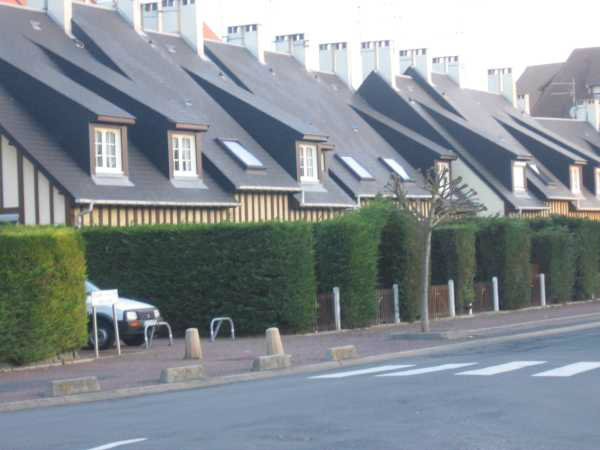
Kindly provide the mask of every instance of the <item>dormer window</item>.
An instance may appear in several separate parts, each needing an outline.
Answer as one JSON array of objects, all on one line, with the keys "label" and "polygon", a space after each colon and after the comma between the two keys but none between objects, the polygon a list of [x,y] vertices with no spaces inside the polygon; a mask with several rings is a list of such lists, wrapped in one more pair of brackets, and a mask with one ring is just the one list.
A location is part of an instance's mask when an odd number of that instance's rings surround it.
[{"label": "dormer window", "polygon": [[298,168],[299,178],[301,182],[319,182],[319,173],[317,151],[317,145],[313,144],[301,143],[298,146]]},{"label": "dormer window", "polygon": [[521,193],[526,192],[527,188],[526,179],[526,171],[527,163],[522,161],[517,161],[513,163],[512,171],[513,187],[513,191],[517,193]]},{"label": "dormer window", "polygon": [[574,194],[581,194],[581,182],[582,172],[580,166],[570,166],[570,172],[571,192]]},{"label": "dormer window", "polygon": [[121,175],[127,175],[127,134],[126,127],[97,125],[91,125],[90,129],[91,157],[91,167],[92,175],[97,176],[101,176],[106,175],[110,176]]},{"label": "dormer window", "polygon": [[442,184],[442,188],[446,189],[450,186],[451,176],[451,169],[450,162],[446,161],[436,161],[436,169],[439,177],[441,177],[443,181]]},{"label": "dormer window", "polygon": [[201,157],[198,150],[198,134],[195,133],[169,132],[169,153],[171,173],[171,178],[196,178],[200,176],[200,167]]}]

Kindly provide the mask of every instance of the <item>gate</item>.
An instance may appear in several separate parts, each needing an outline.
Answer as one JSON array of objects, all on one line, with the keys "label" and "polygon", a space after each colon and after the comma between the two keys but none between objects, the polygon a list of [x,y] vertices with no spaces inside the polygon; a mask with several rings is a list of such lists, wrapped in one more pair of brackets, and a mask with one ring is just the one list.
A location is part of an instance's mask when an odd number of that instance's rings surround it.
[{"label": "gate", "polygon": [[478,313],[492,311],[494,310],[493,303],[493,288],[492,283],[481,282],[474,284],[475,295],[475,299],[473,303],[473,313]]},{"label": "gate", "polygon": [[443,318],[444,317],[449,317],[449,290],[448,285],[436,285],[430,287],[429,294],[429,314],[431,319]]},{"label": "gate", "polygon": [[316,331],[328,331],[335,330],[335,319],[334,308],[333,293],[329,292],[330,293],[322,293],[317,295],[317,309],[318,311],[316,327]]}]

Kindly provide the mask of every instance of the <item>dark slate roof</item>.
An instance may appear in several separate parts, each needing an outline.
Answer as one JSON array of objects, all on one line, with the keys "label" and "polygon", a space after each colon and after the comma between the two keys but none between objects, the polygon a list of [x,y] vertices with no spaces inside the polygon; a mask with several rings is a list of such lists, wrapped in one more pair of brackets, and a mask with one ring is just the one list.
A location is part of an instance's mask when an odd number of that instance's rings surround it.
[{"label": "dark slate roof", "polygon": [[[353,157],[374,176],[375,180],[359,180],[336,156],[330,155],[328,159],[328,165],[331,176],[350,193],[356,198],[384,193],[391,174],[379,158],[384,157],[394,158],[402,164],[413,178],[421,177],[393,147],[392,147],[347,103],[352,91],[335,76],[316,72],[307,72],[301,64],[291,56],[280,53],[266,52],[266,64],[262,65],[248,50],[238,46],[209,42],[205,42],[207,54],[221,67],[226,68],[233,78],[238,79],[251,92],[293,115],[325,132],[330,137],[328,142],[335,145],[334,154]],[[414,183],[407,183],[407,189],[410,195],[417,197],[428,195]]]},{"label": "dark slate roof", "polygon": [[520,77],[517,82],[517,93],[520,95],[528,94],[530,97],[530,106],[532,112],[536,111],[536,105],[544,90],[561,68],[564,63],[552,63],[550,64],[546,64],[527,67],[523,74]]},{"label": "dark slate roof", "polygon": [[588,87],[592,85],[600,85],[600,47],[575,49],[568,59],[560,68],[560,69],[547,85],[531,113],[536,116],[545,117],[557,117],[570,118],[570,110],[574,106],[572,97],[569,93],[570,89],[568,85],[559,85],[554,83],[569,83],[575,80],[576,90],[576,100],[579,102],[590,97]]},{"label": "dark slate roof", "polygon": [[[69,79],[48,56],[37,43],[48,41],[57,41],[74,53],[85,53],[85,51],[76,47],[75,42],[67,37],[64,33],[45,13],[23,8],[17,8],[0,4],[0,60],[25,75],[29,76],[45,85],[49,89],[76,103],[84,109],[97,116],[107,116],[133,120],[133,116]],[[34,30],[32,23],[39,24],[40,31]]]},{"label": "dark slate roof", "polygon": [[600,155],[600,133],[596,132],[592,126],[588,122],[571,119],[541,118],[534,119],[543,127],[556,134],[561,136],[579,146],[586,149],[598,158]]},{"label": "dark slate roof", "polygon": [[88,173],[81,169],[57,142],[52,133],[36,120],[0,83],[0,127],[4,133],[40,165],[45,174],[62,188],[76,202],[86,203],[91,200],[97,202],[109,202],[113,204],[160,204],[197,206],[226,205],[234,206],[236,202],[232,195],[227,193],[217,185],[211,176],[207,174],[203,180],[208,189],[179,189],[174,187],[142,153],[138,148],[130,144],[129,149],[129,180],[135,185],[130,187],[96,185]]}]

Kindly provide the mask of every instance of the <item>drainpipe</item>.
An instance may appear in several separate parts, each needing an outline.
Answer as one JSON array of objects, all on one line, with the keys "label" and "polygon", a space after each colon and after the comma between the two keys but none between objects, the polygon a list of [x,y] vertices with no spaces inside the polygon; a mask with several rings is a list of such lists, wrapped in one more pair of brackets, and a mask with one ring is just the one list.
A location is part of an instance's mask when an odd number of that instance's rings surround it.
[{"label": "drainpipe", "polygon": [[87,210],[84,210],[79,213],[78,212],[77,219],[77,225],[76,225],[78,229],[81,229],[83,224],[83,217],[86,215],[91,215],[93,211],[94,207],[94,202],[91,202]]}]

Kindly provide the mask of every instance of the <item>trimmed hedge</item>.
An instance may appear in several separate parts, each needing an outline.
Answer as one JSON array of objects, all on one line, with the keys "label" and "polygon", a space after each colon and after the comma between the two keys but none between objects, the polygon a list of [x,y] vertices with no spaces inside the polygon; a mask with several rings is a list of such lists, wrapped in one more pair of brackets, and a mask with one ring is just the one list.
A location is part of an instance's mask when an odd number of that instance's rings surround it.
[{"label": "trimmed hedge", "polygon": [[450,225],[434,230],[432,238],[432,285],[446,285],[449,279],[455,280],[456,310],[463,311],[466,304],[471,303],[475,300],[474,283],[476,271],[476,240],[477,228],[472,225]]},{"label": "trimmed hedge", "polygon": [[568,229],[559,227],[553,227],[540,230],[532,235],[532,262],[539,265],[540,271],[546,275],[547,298],[549,303],[566,302],[572,300],[575,283],[575,249],[573,236],[569,233]]},{"label": "trimmed hedge", "polygon": [[379,267],[379,277],[382,285],[388,287],[397,283],[399,287],[399,295],[400,315],[402,320],[411,322],[417,319],[420,313],[420,293],[423,251],[423,240],[415,219],[408,214],[395,209],[390,215],[381,235]]},{"label": "trimmed hedge", "polygon": [[82,240],[75,230],[64,228],[44,228],[0,227],[0,360],[17,364],[24,364],[51,358],[61,353],[80,349],[87,340],[87,318],[84,283],[86,267]]},{"label": "trimmed hedge", "polygon": [[484,221],[477,221],[480,225],[477,237],[477,280],[490,282],[493,276],[498,276],[500,303],[501,309],[509,310],[526,307],[531,304],[530,267],[530,251],[531,247],[530,230],[526,222],[514,219],[492,219]]},{"label": "trimmed hedge", "polygon": [[329,292],[336,286],[340,288],[342,322],[343,328],[354,328],[368,326],[376,319],[377,306],[376,301],[378,247],[380,238],[379,227],[357,214],[350,214],[334,220],[314,224],[316,267],[319,292]]},{"label": "trimmed hedge", "polygon": [[146,300],[160,308],[161,312],[179,334],[189,327],[198,327],[203,333],[207,330],[211,319],[218,316],[231,316],[239,334],[262,334],[266,328],[276,326],[287,332],[312,331],[316,318],[316,292],[312,230],[310,223],[288,223],[147,226],[126,228],[96,228],[83,231],[87,249],[88,266],[91,279],[103,288],[118,288],[123,295]]}]

